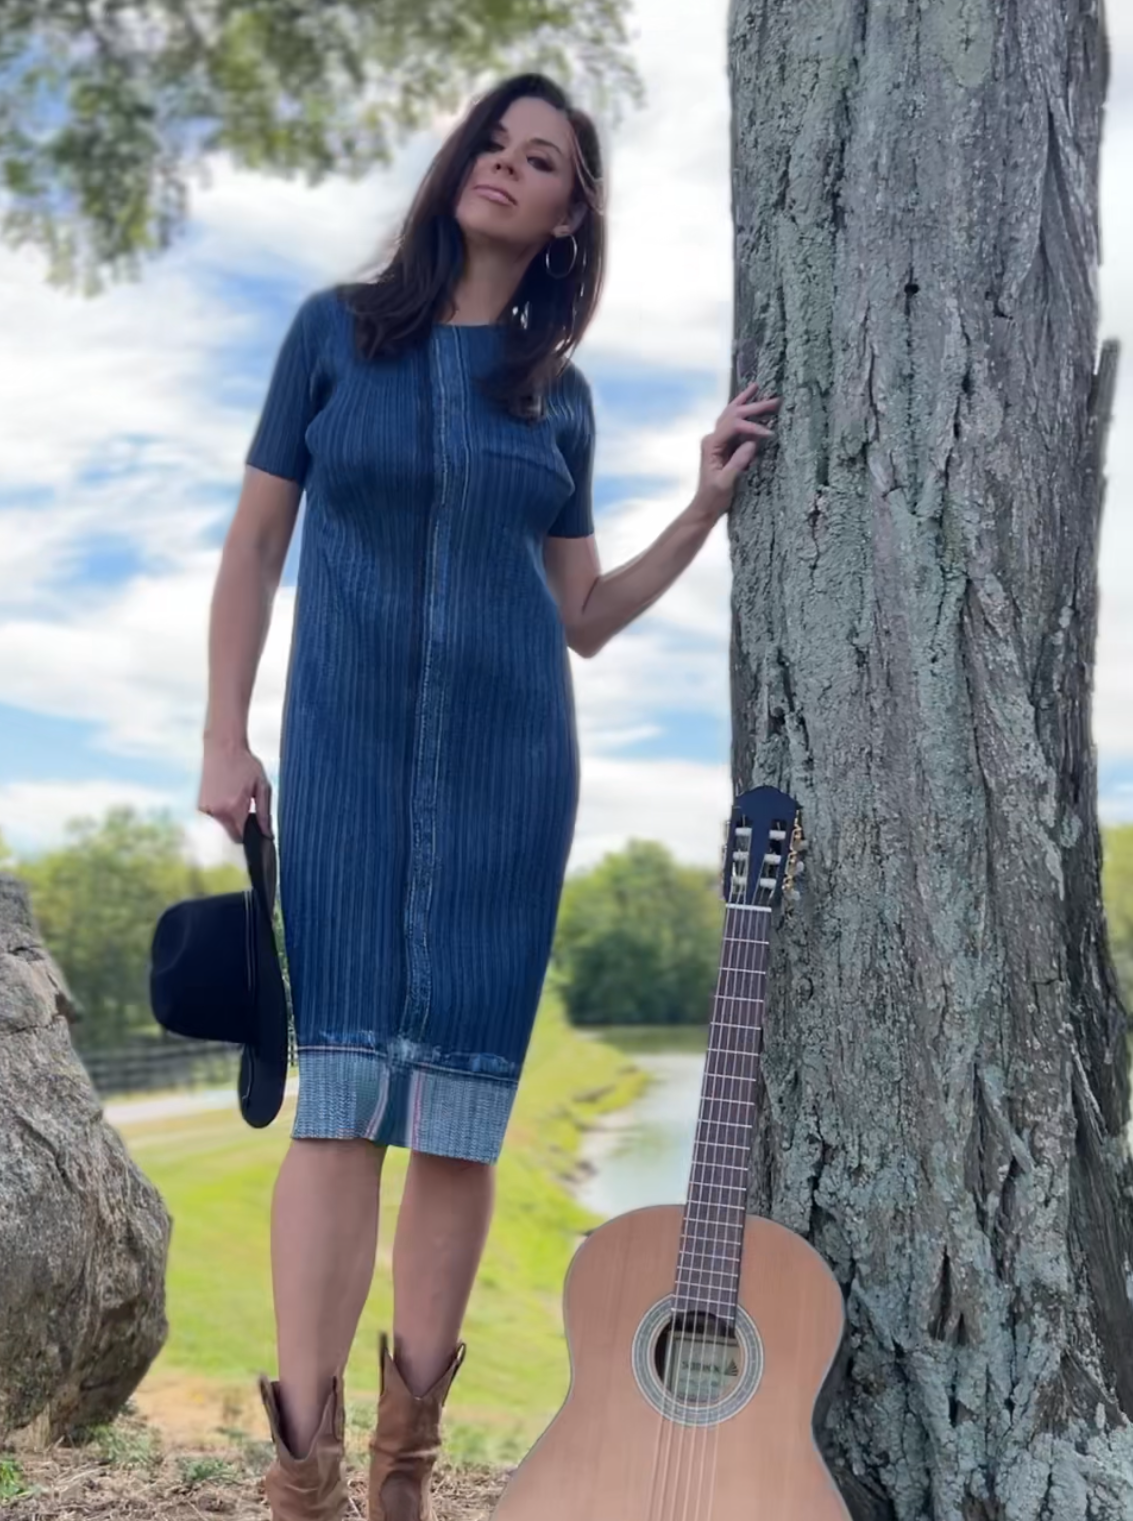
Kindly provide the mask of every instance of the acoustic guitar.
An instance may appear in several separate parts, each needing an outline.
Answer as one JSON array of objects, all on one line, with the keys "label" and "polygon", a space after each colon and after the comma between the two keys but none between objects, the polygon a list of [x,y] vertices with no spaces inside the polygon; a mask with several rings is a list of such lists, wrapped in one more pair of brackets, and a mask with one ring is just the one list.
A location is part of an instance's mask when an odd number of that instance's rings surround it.
[{"label": "acoustic guitar", "polygon": [[728,824],[724,869],[725,924],[686,1204],[636,1210],[602,1224],[579,1248],[566,1279],[565,1318],[571,1361],[570,1391],[558,1415],[507,1484],[493,1514],[495,1521],[849,1521],[849,1513],[818,1451],[813,1432],[814,1407],[841,1341],[844,1305],[837,1282],[818,1254],[799,1235],[747,1211],[773,909],[793,877],[802,840],[797,803],[780,791],[762,786],[737,798]]}]

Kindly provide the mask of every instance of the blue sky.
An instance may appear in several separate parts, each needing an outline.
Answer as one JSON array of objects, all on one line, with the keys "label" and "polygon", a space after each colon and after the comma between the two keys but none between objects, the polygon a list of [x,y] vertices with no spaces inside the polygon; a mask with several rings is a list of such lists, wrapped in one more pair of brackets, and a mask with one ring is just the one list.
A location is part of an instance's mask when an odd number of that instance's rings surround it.
[{"label": "blue sky", "polygon": [[[238,492],[241,465],[277,346],[295,306],[307,292],[356,271],[400,218],[436,141],[424,135],[406,148],[391,170],[360,183],[308,186],[233,172],[222,163],[196,198],[188,235],[138,283],[89,301],[52,291],[34,254],[0,250],[0,402],[6,433],[0,509],[0,828],[18,850],[34,851],[59,838],[66,819],[122,802],[170,809],[185,821],[195,851],[208,860],[224,850],[218,827],[193,813],[205,679],[205,627],[218,550]],[[648,109],[630,115],[613,140],[611,274],[603,309],[579,356],[595,390],[600,434],[596,494],[600,551],[607,566],[638,552],[688,500],[696,480],[699,439],[725,401],[731,333],[731,245],[725,9],[721,0],[693,8],[677,0],[640,0],[637,49],[649,92]],[[729,568],[724,531],[718,528],[692,570],[640,623],[575,674],[585,772],[575,862],[581,865],[636,834],[664,839],[684,860],[714,860],[728,800]],[[1110,453],[1110,491],[1103,545],[1096,726],[1104,817],[1133,819],[1133,608],[1126,585],[1133,560],[1133,363],[1126,359]],[[1112,19],[1114,58],[1103,205],[1105,327],[1133,354],[1133,210],[1117,196],[1116,164],[1133,156],[1133,21]],[[252,710],[252,743],[274,765],[293,597],[294,556],[282,590]],[[654,235],[663,209],[667,237]]]}]

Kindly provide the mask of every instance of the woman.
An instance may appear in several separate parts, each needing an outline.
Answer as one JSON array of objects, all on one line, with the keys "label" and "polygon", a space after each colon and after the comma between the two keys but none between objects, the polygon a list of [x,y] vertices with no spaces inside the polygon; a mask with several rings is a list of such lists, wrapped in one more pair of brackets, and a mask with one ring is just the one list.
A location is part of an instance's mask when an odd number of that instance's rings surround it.
[{"label": "woman", "polygon": [[412,1152],[393,1249],[394,1344],[381,1344],[381,1391],[370,1473],[371,1521],[422,1521],[432,1515],[428,1492],[444,1400],[463,1355],[459,1334],[492,1214],[493,1176],[540,995],[575,818],[578,770],[567,648],[589,657],[653,603],[691,562],[730,500],[778,403],[741,392],[703,443],[699,488],[691,505],[635,561],[603,574],[594,545],[590,499],[594,425],[588,384],[568,359],[592,318],[601,285],[605,237],[601,154],[593,123],[543,76],[520,76],[480,99],[438,154],[413,204],[393,258],[377,279],[305,301],[281,347],[219,571],[210,627],[210,681],[200,806],[238,838],[251,806],[270,830],[271,790],[245,730],[252,686],[303,490],[307,503],[282,748],[279,864],[301,1075],[296,1120],[273,1200],[272,1251],[280,1381],[261,1385],[277,1451],[266,1485],[278,1521],[342,1516],[342,1374],[374,1271],[382,1160],[389,1145]]}]

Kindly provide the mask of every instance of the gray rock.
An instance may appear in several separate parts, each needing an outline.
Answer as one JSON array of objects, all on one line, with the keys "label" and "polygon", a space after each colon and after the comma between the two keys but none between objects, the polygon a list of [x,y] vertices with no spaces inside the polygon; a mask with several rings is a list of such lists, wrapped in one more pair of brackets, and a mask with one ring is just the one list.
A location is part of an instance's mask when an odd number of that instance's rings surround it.
[{"label": "gray rock", "polygon": [[103,1120],[100,1103],[73,1049],[69,1032],[70,1000],[61,975],[40,941],[23,884],[0,874],[0,1441],[29,1427],[49,1440],[110,1420],[119,1413],[161,1349],[167,1333],[164,1287],[171,1222],[158,1192],[131,1161],[118,1134]]}]

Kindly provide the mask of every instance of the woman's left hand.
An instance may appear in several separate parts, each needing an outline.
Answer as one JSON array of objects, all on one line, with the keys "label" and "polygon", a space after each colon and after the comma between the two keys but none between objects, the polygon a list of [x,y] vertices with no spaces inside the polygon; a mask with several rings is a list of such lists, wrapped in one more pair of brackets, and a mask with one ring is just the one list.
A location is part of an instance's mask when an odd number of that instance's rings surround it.
[{"label": "woman's left hand", "polygon": [[702,439],[700,476],[696,496],[697,505],[715,520],[729,509],[737,480],[754,460],[760,443],[773,436],[772,430],[756,419],[772,417],[780,408],[779,398],[758,398],[758,387],[753,383],[740,392],[721,413],[713,431]]}]

